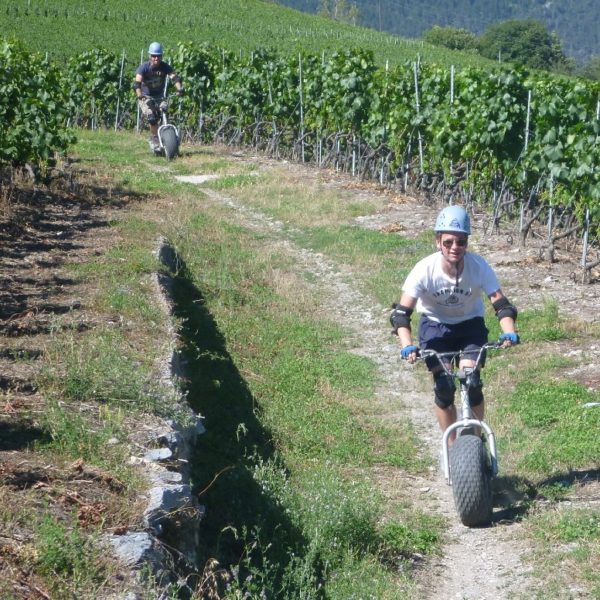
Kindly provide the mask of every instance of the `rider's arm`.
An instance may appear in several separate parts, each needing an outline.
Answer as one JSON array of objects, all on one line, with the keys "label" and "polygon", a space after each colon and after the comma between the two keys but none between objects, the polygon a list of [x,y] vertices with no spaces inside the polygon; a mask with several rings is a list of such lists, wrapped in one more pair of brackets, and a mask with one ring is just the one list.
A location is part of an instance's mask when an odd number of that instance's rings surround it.
[{"label": "rider's arm", "polygon": [[[516,333],[516,326],[517,310],[514,306],[503,293],[500,288],[488,296],[499,320],[499,323],[503,333]],[[505,345],[511,345],[510,341],[506,339]]]},{"label": "rider's arm", "polygon": [[[413,345],[410,321],[410,316],[415,307],[416,307],[417,299],[405,293],[403,293],[395,310],[400,312],[395,319],[392,316],[392,320],[398,323],[397,328],[397,333],[401,347],[402,348]],[[411,358],[416,359],[416,352],[411,354]]]},{"label": "rider's arm", "polygon": [[142,96],[142,90],[141,85],[143,81],[143,77],[140,73],[136,73],[134,84],[134,88],[137,98],[141,98]]},{"label": "rider's arm", "polygon": [[174,72],[169,75],[169,77],[174,84],[176,88],[177,92],[182,92],[183,88],[183,86],[181,80],[177,74],[177,73]]}]

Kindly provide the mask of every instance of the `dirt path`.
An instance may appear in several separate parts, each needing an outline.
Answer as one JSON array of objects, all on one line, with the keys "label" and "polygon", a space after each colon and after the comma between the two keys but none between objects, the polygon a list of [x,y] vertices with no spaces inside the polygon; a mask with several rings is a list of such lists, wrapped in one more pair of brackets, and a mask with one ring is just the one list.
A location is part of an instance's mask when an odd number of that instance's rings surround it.
[{"label": "dirt path", "polygon": [[[298,246],[288,238],[292,231],[281,223],[219,192],[206,190],[210,202],[226,206],[244,219],[235,219],[250,229],[272,237],[272,243],[295,259],[302,270],[312,275],[317,282],[326,313],[336,314],[343,305],[346,324],[353,335],[353,351],[374,361],[379,369],[376,402],[371,404],[374,415],[387,420],[403,420],[408,414],[420,439],[436,461],[439,444],[439,431],[433,415],[431,393],[414,391],[424,388],[423,374],[399,360],[397,344],[386,328],[388,309],[373,305],[373,301],[360,293],[353,273],[346,268],[335,265],[319,254]],[[451,491],[439,469],[433,469],[429,476],[420,478],[404,473],[399,469],[384,468],[374,474],[385,497],[394,499],[400,490],[411,490],[418,493],[421,506],[446,517],[450,526],[442,556],[431,559],[420,571],[419,597],[425,599],[497,600],[526,597],[527,570],[520,558],[526,547],[521,538],[519,525],[511,522],[499,523],[489,528],[472,529],[462,526],[455,516]]]}]

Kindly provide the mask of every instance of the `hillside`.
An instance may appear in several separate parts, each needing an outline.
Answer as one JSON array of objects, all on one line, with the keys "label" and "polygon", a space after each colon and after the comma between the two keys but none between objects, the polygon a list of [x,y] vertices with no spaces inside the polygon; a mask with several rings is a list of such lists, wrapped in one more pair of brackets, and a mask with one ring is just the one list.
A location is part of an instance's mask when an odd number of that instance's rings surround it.
[{"label": "hillside", "polygon": [[60,58],[66,58],[98,47],[137,59],[151,40],[161,40],[169,52],[179,42],[207,43],[222,46],[229,50],[249,53],[260,47],[286,52],[290,51],[332,52],[342,48],[361,47],[372,51],[378,64],[396,64],[419,57],[424,60],[446,65],[486,65],[490,62],[475,55],[444,51],[416,40],[410,40],[364,28],[341,24],[261,0],[216,0],[212,2],[189,0],[155,0],[152,11],[148,12],[146,2],[133,0],[123,3],[119,0],[84,0],[74,4],[71,0],[15,0],[0,11],[0,30],[5,37],[15,37],[24,41],[28,48]]},{"label": "hillside", "polygon": [[[534,18],[546,24],[549,29],[559,35],[566,53],[580,61],[585,61],[594,55],[600,55],[600,4],[595,0],[564,0],[558,1],[524,0],[520,2],[493,0],[422,0],[416,3],[405,0],[353,0],[359,9],[361,25],[415,39],[434,25],[462,27],[480,35],[490,24],[511,19]],[[307,12],[317,12],[320,0],[280,0],[280,3]]]}]

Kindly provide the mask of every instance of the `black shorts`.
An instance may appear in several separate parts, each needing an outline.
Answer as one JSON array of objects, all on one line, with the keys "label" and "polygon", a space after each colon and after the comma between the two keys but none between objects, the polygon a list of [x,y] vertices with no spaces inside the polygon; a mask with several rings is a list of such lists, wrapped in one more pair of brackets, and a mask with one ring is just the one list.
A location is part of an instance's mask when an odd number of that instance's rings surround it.
[{"label": "black shorts", "polygon": [[[476,360],[479,350],[488,340],[489,332],[482,317],[477,317],[455,324],[447,324],[436,322],[423,315],[420,320],[418,332],[419,338],[419,345],[422,350],[429,349],[439,352],[453,352],[464,351],[467,353],[462,357]],[[430,370],[440,364],[435,357],[429,357],[424,360]],[[483,367],[485,362],[485,353],[479,366]]]}]

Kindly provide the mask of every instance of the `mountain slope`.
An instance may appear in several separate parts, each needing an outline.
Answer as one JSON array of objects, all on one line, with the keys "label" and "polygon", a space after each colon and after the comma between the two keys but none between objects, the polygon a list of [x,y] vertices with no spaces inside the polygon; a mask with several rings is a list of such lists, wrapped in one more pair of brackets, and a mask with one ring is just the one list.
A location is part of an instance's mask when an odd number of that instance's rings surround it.
[{"label": "mountain slope", "polygon": [[[419,37],[434,25],[460,27],[479,34],[493,23],[510,19],[534,18],[544,23],[550,31],[555,31],[561,39],[565,53],[583,62],[594,55],[600,55],[600,2],[595,0],[522,0],[518,2],[511,0],[422,0],[416,2],[409,0],[350,0],[357,5],[360,13],[359,21],[361,25],[407,37]],[[307,12],[317,12],[320,0],[280,0],[280,3]]]}]

